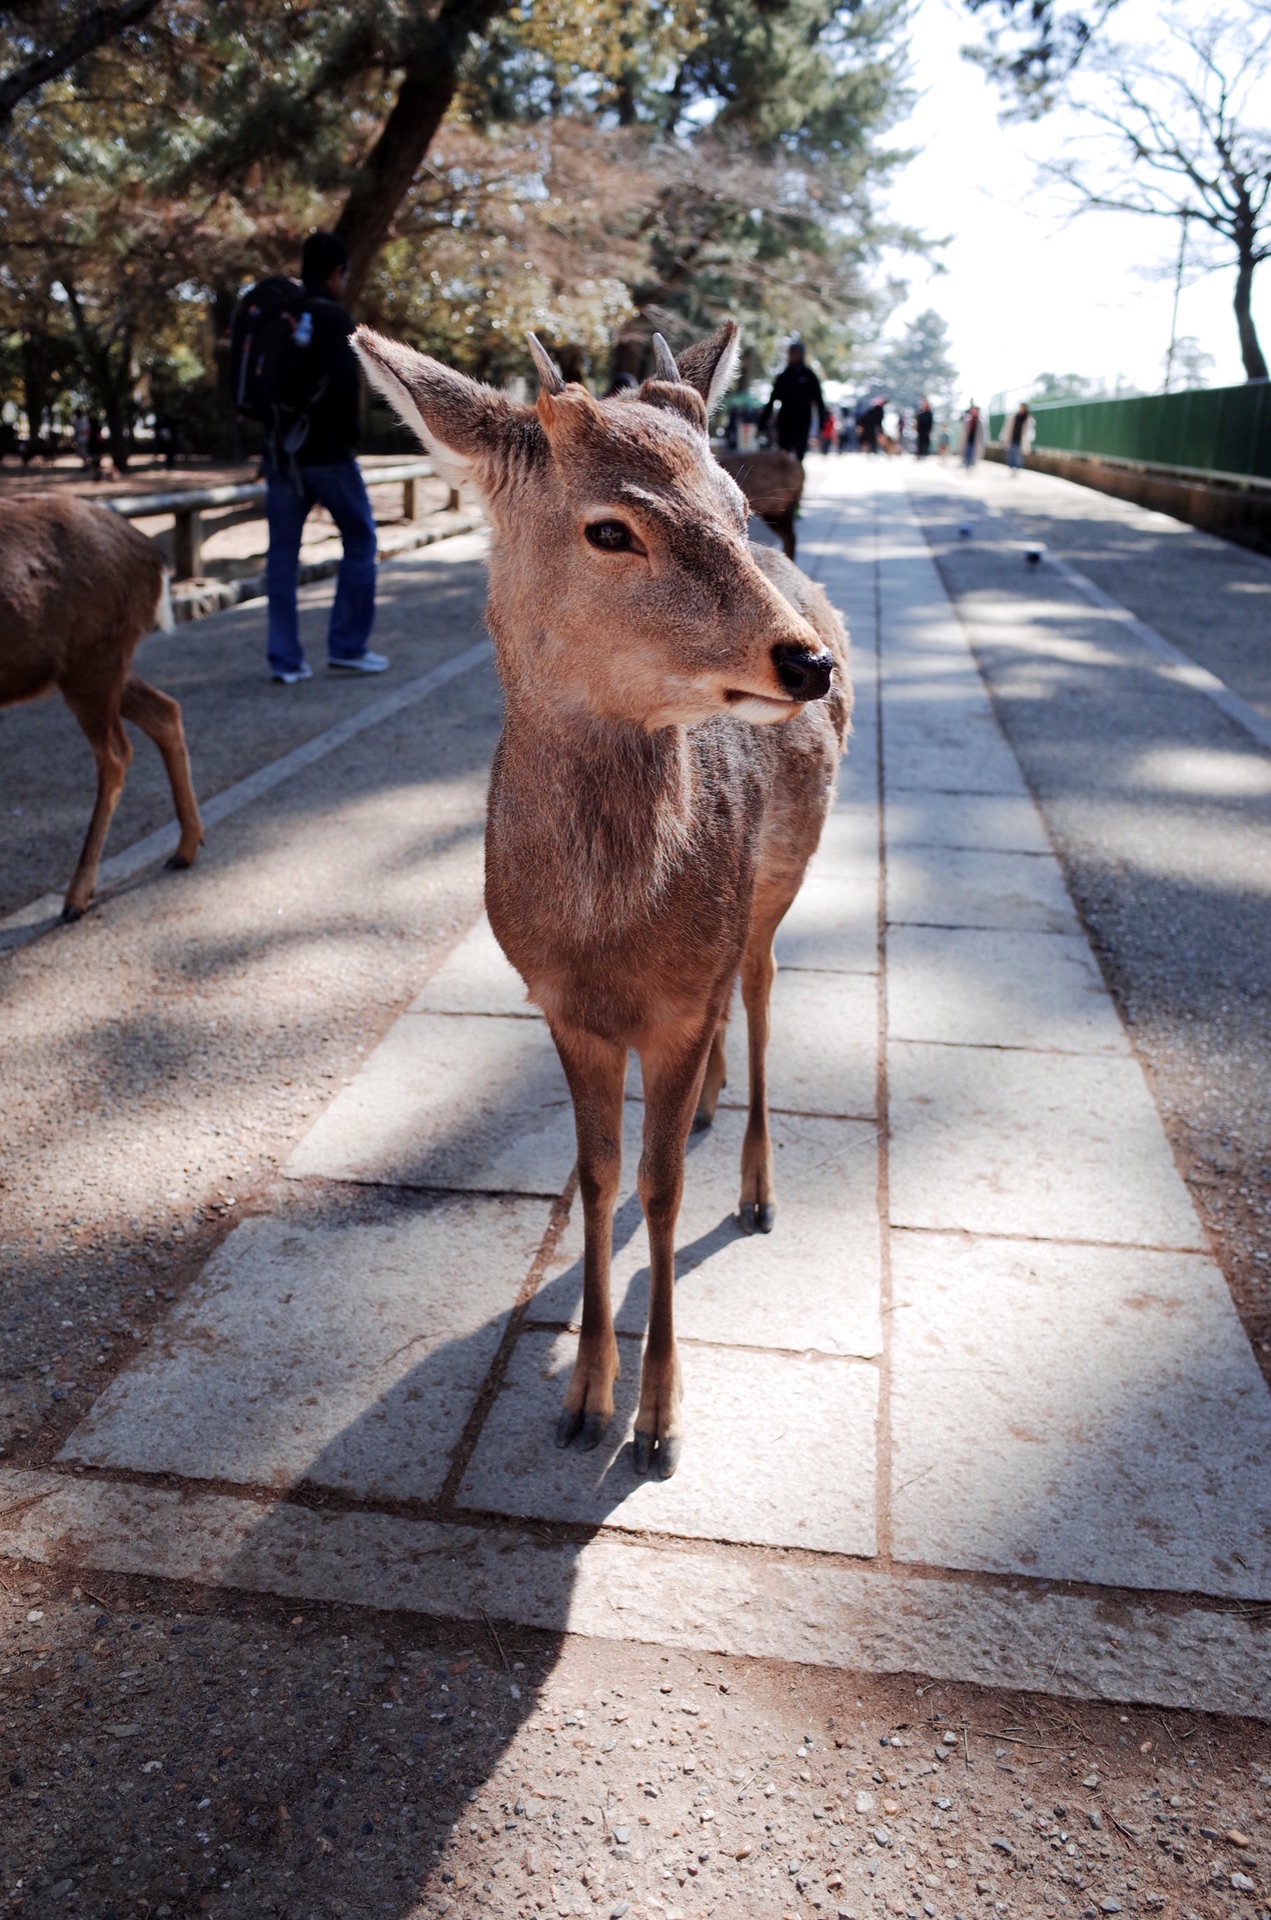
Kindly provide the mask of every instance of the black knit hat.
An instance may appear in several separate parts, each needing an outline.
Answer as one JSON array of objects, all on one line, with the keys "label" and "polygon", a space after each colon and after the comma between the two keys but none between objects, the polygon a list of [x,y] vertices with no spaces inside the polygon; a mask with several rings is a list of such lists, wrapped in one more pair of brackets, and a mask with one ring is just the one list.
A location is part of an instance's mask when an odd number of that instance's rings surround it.
[{"label": "black knit hat", "polygon": [[312,292],[322,292],[335,269],[349,266],[349,248],[342,238],[333,233],[318,230],[309,234],[304,243],[302,258],[302,278],[306,289]]}]

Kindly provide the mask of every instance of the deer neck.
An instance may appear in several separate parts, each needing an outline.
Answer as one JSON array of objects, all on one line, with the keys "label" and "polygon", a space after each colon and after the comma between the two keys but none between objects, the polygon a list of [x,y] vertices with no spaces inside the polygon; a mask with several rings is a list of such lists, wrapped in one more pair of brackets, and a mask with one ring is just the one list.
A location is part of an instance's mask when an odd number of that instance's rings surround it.
[{"label": "deer neck", "polygon": [[572,934],[586,941],[609,938],[634,921],[650,922],[683,871],[694,842],[696,781],[687,729],[672,726],[650,733],[628,722],[602,720],[505,683],[505,722],[491,790],[489,852],[505,883],[539,891],[547,910],[562,917]]}]

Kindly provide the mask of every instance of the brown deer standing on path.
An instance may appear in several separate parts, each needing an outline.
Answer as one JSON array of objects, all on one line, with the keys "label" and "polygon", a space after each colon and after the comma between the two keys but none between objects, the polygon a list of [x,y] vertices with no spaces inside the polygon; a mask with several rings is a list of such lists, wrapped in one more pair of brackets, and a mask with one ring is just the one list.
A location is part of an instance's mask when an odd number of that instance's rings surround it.
[{"label": "brown deer standing on path", "polygon": [[739,972],[749,1029],[750,1105],[742,1158],[740,1216],[745,1231],[772,1229],[775,1203],[765,1079],[774,932],[795,896],[826,817],[850,713],[845,629],[821,591],[778,553],[749,545],[744,496],[712,458],[706,423],[732,375],[738,330],[731,323],[675,360],[659,337],[656,378],[604,403],[563,378],[531,334],[542,389],[532,409],[361,327],[354,338],[371,378],[418,433],[445,475],[476,484],[492,524],[488,618],[505,695],[505,723],[493,765],[486,839],[486,899],[493,931],[548,1020],[573,1096],[585,1231],[584,1300],[579,1349],[556,1439],[594,1447],[611,1419],[619,1364],[609,1292],[613,1213],[620,1183],[623,1098],[629,1048],[641,1057],[646,1114],[638,1184],[650,1239],[650,1313],[634,1441],[635,1471],[673,1473],[681,1446],[680,1375],[673,1332],[674,1238],[691,1123],[710,1124],[724,1079],[724,1030],[732,986]]},{"label": "brown deer standing on path", "polygon": [[181,830],[180,844],[166,866],[183,869],[192,863],[203,838],[178,703],[129,672],[138,642],[165,616],[171,626],[164,564],[152,543],[115,514],[72,495],[30,494],[0,505],[0,707],[31,700],[58,688],[87,737],[98,766],[98,795],[83,849],[64,901],[63,919],[79,919],[91,901],[103,846],[133,752],[120,722],[132,722],[153,739],[164,759]]}]

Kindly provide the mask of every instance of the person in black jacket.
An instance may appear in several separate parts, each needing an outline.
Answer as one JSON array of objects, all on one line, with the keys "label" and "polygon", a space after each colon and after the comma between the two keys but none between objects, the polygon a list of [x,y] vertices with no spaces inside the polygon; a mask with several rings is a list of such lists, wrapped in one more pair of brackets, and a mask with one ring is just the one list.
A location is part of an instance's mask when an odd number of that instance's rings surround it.
[{"label": "person in black jacket", "polygon": [[934,415],[928,398],[924,396],[921,400],[915,419],[917,438],[917,453],[919,457],[927,457],[930,452],[931,439],[934,423]]},{"label": "person in black jacket", "polygon": [[269,546],[266,575],[269,606],[268,657],[273,680],[289,685],[312,677],[300,643],[297,604],[298,562],[305,519],[315,503],[327,508],[341,535],[343,551],[328,631],[328,662],[331,670],[377,674],[389,665],[387,657],[367,649],[375,614],[376,529],[366,489],[353,449],[358,430],[361,368],[349,340],[355,324],[341,302],[348,278],[349,251],[338,235],[317,231],[308,236],[303,248],[302,277],[308,299],[287,354],[304,353],[312,387],[299,445],[288,445],[286,468],[267,457],[265,468]]},{"label": "person in black jacket", "polygon": [[787,365],[774,382],[771,394],[760,415],[759,424],[761,429],[766,425],[774,407],[778,407],[777,436],[779,447],[794,453],[801,463],[806,453],[814,411],[819,428],[826,416],[826,409],[817,375],[806,363],[802,342],[794,342],[788,348]]}]

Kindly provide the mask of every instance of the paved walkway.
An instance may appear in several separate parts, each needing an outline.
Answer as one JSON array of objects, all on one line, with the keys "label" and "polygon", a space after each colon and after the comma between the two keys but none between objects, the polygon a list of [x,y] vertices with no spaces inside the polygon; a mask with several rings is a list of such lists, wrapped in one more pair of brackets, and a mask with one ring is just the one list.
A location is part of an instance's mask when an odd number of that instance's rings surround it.
[{"label": "paved walkway", "polygon": [[614,1274],[625,1365],[612,1445],[594,1455],[558,1454],[551,1442],[582,1291],[570,1107],[548,1035],[480,921],[298,1146],[265,1211],[240,1223],[142,1360],[117,1378],[65,1445],[57,1470],[0,1473],[4,1551],[315,1598],[511,1620],[604,1636],[1181,1705],[1271,1714],[1271,1658],[1262,1628],[1271,1585],[1271,1399],[1204,1239],[1139,1065],[1103,986],[1036,812],[894,470],[847,460],[817,471],[800,556],[844,609],[854,636],[858,721],[836,809],[806,888],[781,935],[771,1071],[780,1209],[772,1239],[743,1239],[733,1221],[742,1120],[736,1076],[712,1133],[691,1143],[677,1294],[689,1439],[673,1482],[638,1482],[628,1462],[647,1269],[633,1178],[641,1108],[635,1081]]}]

